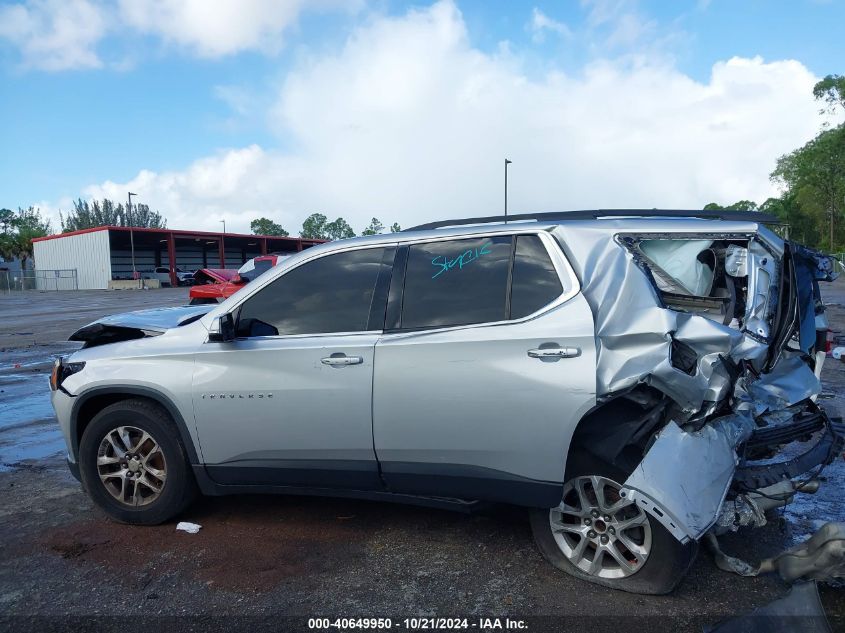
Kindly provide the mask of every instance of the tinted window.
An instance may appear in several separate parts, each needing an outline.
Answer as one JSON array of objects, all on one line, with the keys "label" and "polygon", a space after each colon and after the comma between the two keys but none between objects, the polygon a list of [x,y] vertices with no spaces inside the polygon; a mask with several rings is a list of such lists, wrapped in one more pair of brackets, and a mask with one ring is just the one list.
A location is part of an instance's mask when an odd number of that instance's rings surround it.
[{"label": "tinted window", "polygon": [[274,266],[272,260],[258,260],[253,262],[253,267],[252,269],[239,274],[241,278],[248,282],[253,280]]},{"label": "tinted window", "polygon": [[[373,296],[385,253],[384,248],[351,251],[325,256],[296,268],[278,278],[244,303],[239,313],[238,336],[258,336],[363,331],[367,330]],[[389,266],[393,261],[387,261],[384,266]]]},{"label": "tinted window", "polygon": [[406,271],[402,309],[401,328],[437,327],[505,320],[508,278],[512,245],[511,236],[442,241],[410,246]]},{"label": "tinted window", "polygon": [[511,304],[511,319],[517,319],[533,313],[557,298],[563,291],[559,277],[548,253],[540,238],[535,235],[517,235],[512,277]]}]

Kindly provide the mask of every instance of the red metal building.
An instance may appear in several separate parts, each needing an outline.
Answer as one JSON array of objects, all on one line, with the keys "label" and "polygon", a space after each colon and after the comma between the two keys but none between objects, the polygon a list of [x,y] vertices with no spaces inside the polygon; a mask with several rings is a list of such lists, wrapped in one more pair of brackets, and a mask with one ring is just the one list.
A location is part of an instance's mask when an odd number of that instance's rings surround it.
[{"label": "red metal building", "polygon": [[42,270],[77,270],[79,288],[108,288],[111,281],[130,279],[150,276],[156,268],[167,267],[170,272],[171,284],[177,285],[176,270],[191,271],[203,268],[237,268],[252,257],[269,253],[294,253],[323,241],[311,239],[215,232],[105,226],[33,239],[35,267]]}]

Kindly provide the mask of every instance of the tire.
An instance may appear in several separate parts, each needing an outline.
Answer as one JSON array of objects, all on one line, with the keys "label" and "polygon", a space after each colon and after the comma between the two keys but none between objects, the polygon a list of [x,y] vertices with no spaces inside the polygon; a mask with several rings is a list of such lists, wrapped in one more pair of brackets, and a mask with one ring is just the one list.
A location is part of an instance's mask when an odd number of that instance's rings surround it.
[{"label": "tire", "polygon": [[85,429],[80,442],[79,457],[80,473],[83,487],[98,507],[114,520],[124,523],[144,525],[152,525],[164,522],[186,509],[196,495],[197,489],[187,456],[176,427],[168,413],[155,403],[140,399],[130,399],[112,404],[98,413]]},{"label": "tire", "polygon": [[[697,554],[697,542],[682,544],[653,517],[634,504],[621,505],[624,501],[613,494],[628,477],[625,473],[582,450],[569,458],[561,508],[567,503],[567,509],[582,511],[561,514],[558,508],[539,508],[530,510],[530,522],[534,538],[544,557],[554,566],[575,577],[608,587],[638,594],[666,594],[674,589],[689,569]],[[617,508],[609,514],[602,514],[597,506],[595,491],[601,488],[606,507],[610,504]],[[584,493],[591,502],[590,513],[578,502]],[[605,551],[599,558],[600,569],[596,571],[593,565],[600,549]],[[617,531],[614,526],[633,524]],[[576,483],[582,483],[582,493],[578,491]],[[553,519],[558,529],[552,530]],[[628,564],[625,568],[618,558]],[[630,550],[625,543],[632,545]]]}]

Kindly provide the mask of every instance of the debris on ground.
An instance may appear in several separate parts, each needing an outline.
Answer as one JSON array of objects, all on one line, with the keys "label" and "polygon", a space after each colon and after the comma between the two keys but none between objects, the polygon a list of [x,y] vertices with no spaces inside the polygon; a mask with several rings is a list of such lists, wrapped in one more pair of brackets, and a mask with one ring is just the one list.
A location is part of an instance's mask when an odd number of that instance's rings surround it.
[{"label": "debris on ground", "polygon": [[198,524],[189,522],[179,522],[176,527],[176,530],[183,531],[192,534],[198,533],[202,526]]}]

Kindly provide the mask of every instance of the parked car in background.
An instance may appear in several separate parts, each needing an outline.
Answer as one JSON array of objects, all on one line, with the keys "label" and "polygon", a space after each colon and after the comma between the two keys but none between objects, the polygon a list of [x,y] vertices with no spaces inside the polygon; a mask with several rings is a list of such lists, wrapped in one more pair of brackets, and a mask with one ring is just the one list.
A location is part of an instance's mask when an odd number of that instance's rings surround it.
[{"label": "parked car in background", "polygon": [[[171,285],[170,271],[169,267],[156,267],[152,273],[144,276],[153,279],[157,279],[161,282],[162,286],[167,286]],[[176,267],[176,274],[179,286],[186,285],[192,285],[194,282],[194,271],[184,271],[180,268]]]},{"label": "parked car in background", "polygon": [[246,262],[237,272],[225,269],[200,269],[195,275],[195,282],[189,293],[189,305],[214,304],[227,298],[264,272],[268,270],[291,255],[270,254],[256,257]]}]

